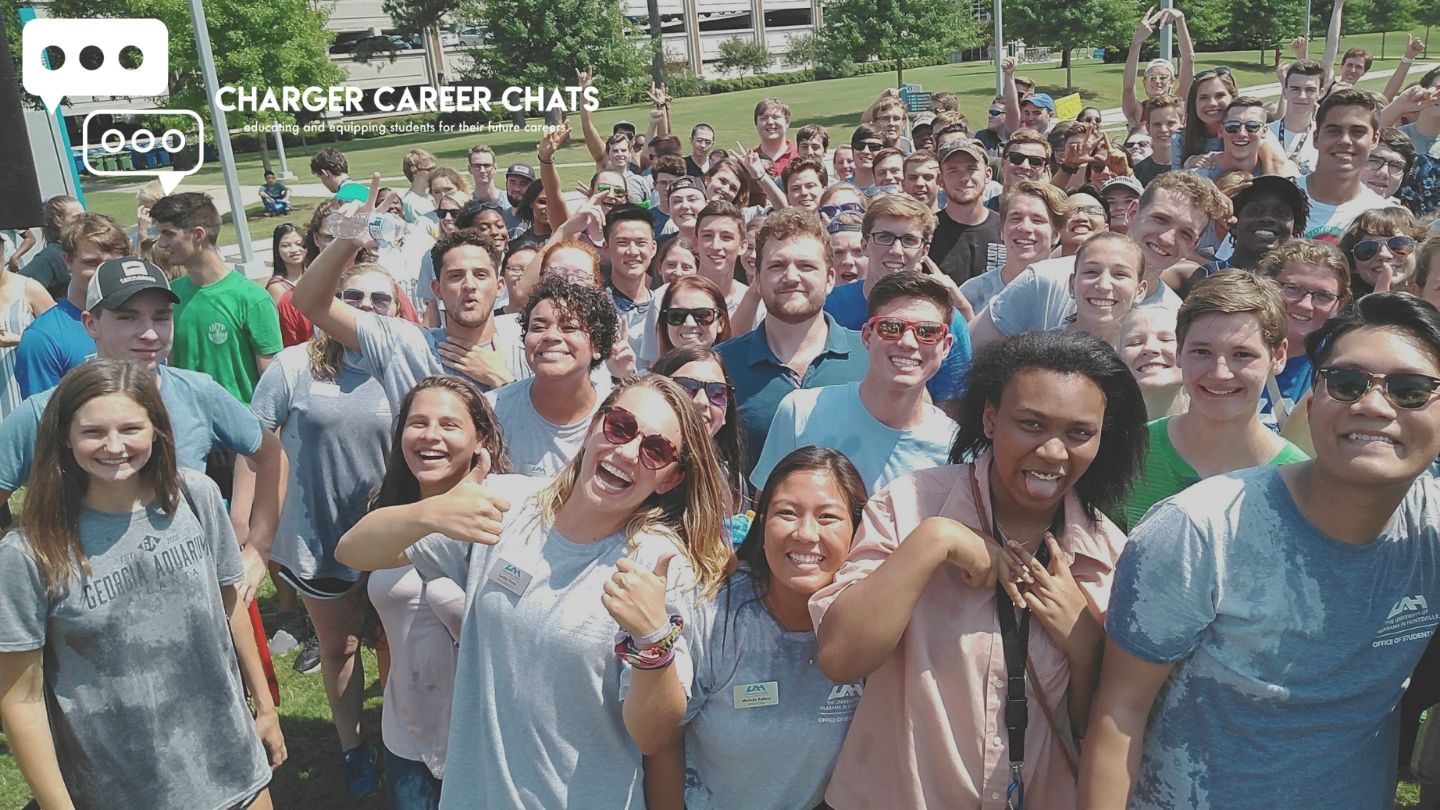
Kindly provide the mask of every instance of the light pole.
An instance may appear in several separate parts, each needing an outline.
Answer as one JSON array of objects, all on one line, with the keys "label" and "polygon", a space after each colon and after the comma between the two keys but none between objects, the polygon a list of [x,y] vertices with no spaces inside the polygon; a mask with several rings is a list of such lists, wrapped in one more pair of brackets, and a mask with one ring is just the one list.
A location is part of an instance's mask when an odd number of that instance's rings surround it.
[{"label": "light pole", "polygon": [[993,35],[994,43],[993,50],[995,65],[995,96],[1003,95],[1004,82],[1001,64],[1005,54],[1003,32],[1002,9],[1002,0],[993,0]]},{"label": "light pole", "polygon": [[[1166,25],[1161,28],[1159,34],[1159,42],[1160,54],[1162,58],[1173,63],[1173,41],[1174,25]],[[1173,8],[1173,0],[1162,0],[1161,5],[1162,9],[1166,9]]]},{"label": "light pole", "polygon": [[[254,259],[243,202],[236,174],[233,153],[229,139],[225,113],[215,101],[219,88],[202,0],[188,0],[198,53],[208,96],[213,130],[232,215],[232,221],[236,231],[242,262],[246,267],[247,274]],[[204,144],[200,144],[202,162]]]}]

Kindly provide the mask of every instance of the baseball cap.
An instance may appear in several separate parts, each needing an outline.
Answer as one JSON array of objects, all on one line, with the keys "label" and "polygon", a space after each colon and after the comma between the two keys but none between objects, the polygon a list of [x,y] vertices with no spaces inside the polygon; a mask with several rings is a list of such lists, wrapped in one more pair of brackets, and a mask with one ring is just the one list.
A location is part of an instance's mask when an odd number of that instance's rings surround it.
[{"label": "baseball cap", "polygon": [[533,167],[526,163],[516,163],[510,165],[507,169],[506,176],[521,176],[531,180],[535,179],[536,175]]},{"label": "baseball cap", "polygon": [[151,289],[163,290],[173,303],[179,303],[179,297],[173,292],[169,280],[159,267],[138,257],[128,256],[103,262],[92,277],[86,291],[85,309],[90,312],[98,308],[115,310],[138,292]]},{"label": "baseball cap", "polygon": [[1271,194],[1278,195],[1292,211],[1298,231],[1308,219],[1309,205],[1307,195],[1290,178],[1274,175],[1262,175],[1253,179],[1250,186],[1237,193],[1233,202],[1233,208],[1237,212],[1252,199],[1260,195]]},{"label": "baseball cap", "polygon": [[671,182],[668,192],[668,196],[672,196],[677,192],[683,190],[694,190],[704,195],[705,191],[697,180],[692,176],[683,177]]},{"label": "baseball cap", "polygon": [[637,132],[635,125],[631,122],[627,120],[620,120],[612,128],[612,134],[617,134],[620,132],[625,131],[634,136]]},{"label": "baseball cap", "polygon": [[1157,58],[1148,62],[1143,73],[1147,74],[1156,69],[1161,69],[1172,76],[1176,74],[1173,66],[1168,60],[1161,58]]},{"label": "baseball cap", "polygon": [[975,139],[963,139],[943,148],[939,154],[939,162],[942,166],[951,157],[958,154],[970,155],[982,166],[988,165],[988,154],[983,144]]},{"label": "baseball cap", "polygon": [[1051,96],[1045,93],[1035,93],[1026,97],[1020,102],[1021,106],[1028,104],[1032,104],[1055,113],[1055,104]]},{"label": "baseball cap", "polygon": [[1138,195],[1143,194],[1143,187],[1136,178],[1127,175],[1113,178],[1106,182],[1102,187],[1101,191],[1103,193],[1113,188],[1123,187],[1132,191]]},{"label": "baseball cap", "polygon": [[912,128],[923,126],[933,126],[936,117],[933,112],[922,112],[915,117]]}]

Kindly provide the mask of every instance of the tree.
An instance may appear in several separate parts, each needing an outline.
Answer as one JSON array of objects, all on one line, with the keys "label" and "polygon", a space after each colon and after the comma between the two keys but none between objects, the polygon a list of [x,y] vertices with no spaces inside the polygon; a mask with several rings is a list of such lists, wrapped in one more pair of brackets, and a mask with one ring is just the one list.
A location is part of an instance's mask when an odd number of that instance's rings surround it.
[{"label": "tree", "polygon": [[855,62],[883,59],[895,60],[897,74],[897,86],[903,84],[903,65],[906,58],[937,59],[974,45],[979,41],[974,21],[956,0],[828,0],[824,6],[823,38],[830,50]]},{"label": "tree", "polygon": [[1028,42],[1058,45],[1062,50],[1062,66],[1066,69],[1066,87],[1073,86],[1071,67],[1071,50],[1079,46],[1108,42],[1128,41],[1140,13],[1130,0],[1016,0],[1005,5],[1005,27],[1007,37],[1024,39]]},{"label": "tree", "polygon": [[[1416,22],[1417,0],[1382,0],[1371,5],[1365,18],[1368,30],[1382,32],[1382,42],[1379,58],[1385,59],[1387,32],[1394,30],[1409,30]],[[1435,4],[1431,1],[1428,5]]]},{"label": "tree", "polygon": [[1426,46],[1425,57],[1428,58],[1430,50],[1435,44],[1431,38],[1431,26],[1440,25],[1440,3],[1430,2],[1420,7],[1415,15],[1417,24],[1425,25],[1425,38]]},{"label": "tree", "polygon": [[[308,0],[267,0],[262,4],[245,0],[206,0],[205,9],[218,83],[240,87],[329,86],[345,82],[345,72],[329,60],[328,51],[333,35],[325,29],[326,12],[312,8]],[[208,121],[209,101],[201,72],[187,0],[51,0],[48,13],[53,17],[114,18],[151,17],[162,20],[170,31],[168,107],[194,110]],[[260,113],[227,112],[227,123],[233,128],[249,122],[294,121],[294,115],[270,112]]]},{"label": "tree", "polygon": [[[1303,0],[1233,0],[1229,32],[1231,42],[1236,46],[1257,48],[1260,52],[1259,61],[1265,64],[1267,52],[1278,46],[1281,42],[1303,34],[1304,20]],[[1323,43],[1323,33],[1319,38]]]},{"label": "tree", "polygon": [[757,74],[769,68],[773,58],[765,46],[742,37],[734,37],[721,42],[718,49],[720,56],[716,63],[723,72],[734,72],[738,75],[743,75],[747,71]]},{"label": "tree", "polygon": [[490,86],[563,87],[574,85],[577,69],[588,68],[601,78],[596,86],[606,103],[627,103],[643,97],[648,88],[652,51],[650,47],[637,47],[636,39],[644,32],[632,29],[625,19],[621,0],[486,0],[483,7],[466,5],[459,13],[467,24],[484,24],[490,32],[491,45],[474,51],[474,59],[465,80]]}]

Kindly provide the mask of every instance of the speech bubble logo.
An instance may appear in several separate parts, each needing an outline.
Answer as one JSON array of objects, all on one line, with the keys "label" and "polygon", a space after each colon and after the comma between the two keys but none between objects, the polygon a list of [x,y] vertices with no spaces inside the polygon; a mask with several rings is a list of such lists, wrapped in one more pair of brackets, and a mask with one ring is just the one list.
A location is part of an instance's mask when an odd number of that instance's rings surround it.
[{"label": "speech bubble logo", "polygon": [[[178,109],[106,109],[88,113],[82,125],[82,153],[86,169],[93,175],[103,177],[154,177],[160,182],[166,195],[171,194],[184,178],[194,174],[204,165],[204,122],[195,111]],[[193,143],[197,148],[197,157],[193,166],[185,170],[138,169],[128,170],[107,169],[95,166],[94,159],[112,155],[124,155],[128,160],[130,151],[147,154],[158,149],[173,155],[182,152]],[[195,134],[193,140],[181,129],[171,127],[158,132],[150,129],[137,129],[129,138],[118,128],[107,128],[93,142],[91,123],[96,116],[110,116],[114,118],[133,116],[182,115],[194,120]]]},{"label": "speech bubble logo", "polygon": [[[36,18],[23,27],[21,73],[26,91],[41,98],[52,114],[66,96],[154,96],[168,93],[168,30],[162,21],[155,19],[58,19]],[[122,50],[130,58],[138,51],[139,64],[133,68],[122,65]],[[53,64],[45,58],[46,49],[57,48],[62,56]]]}]

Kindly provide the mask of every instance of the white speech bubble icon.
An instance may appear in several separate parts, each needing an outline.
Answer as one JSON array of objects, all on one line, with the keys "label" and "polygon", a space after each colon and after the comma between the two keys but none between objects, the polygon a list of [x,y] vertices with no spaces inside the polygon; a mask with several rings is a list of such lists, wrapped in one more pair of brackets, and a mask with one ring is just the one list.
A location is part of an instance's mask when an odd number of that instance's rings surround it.
[{"label": "white speech bubble icon", "polygon": [[[35,18],[25,25],[23,31],[21,74],[26,91],[41,98],[52,114],[66,96],[122,96],[137,97],[164,95],[168,92],[168,29],[159,19],[63,19]],[[141,52],[141,63],[133,69],[122,66],[121,51],[132,46]],[[45,50],[53,46],[63,51],[63,59],[53,69],[44,57]],[[102,59],[94,70],[82,66],[82,50],[96,49],[85,57],[89,62],[97,51]]]},{"label": "white speech bubble icon", "polygon": [[[204,165],[204,124],[200,115],[191,110],[173,109],[105,109],[88,113],[82,125],[82,152],[85,168],[93,175],[103,177],[155,177],[161,184],[166,195],[171,194],[184,178],[195,173]],[[180,130],[172,127],[161,132],[145,129],[138,130],[127,139],[118,129],[108,128],[95,143],[91,141],[91,119],[101,115],[117,117],[179,115],[187,116],[195,122],[195,142],[198,146],[197,157],[194,166],[184,171],[151,169],[116,170],[96,166],[92,161],[92,151],[98,151],[100,158],[117,155],[129,149],[142,153],[157,152],[179,153],[189,142],[188,136]]]}]

